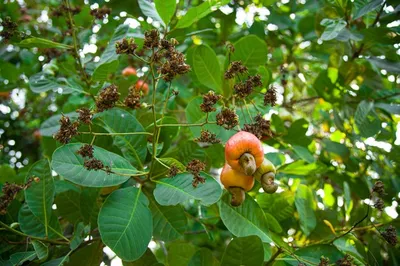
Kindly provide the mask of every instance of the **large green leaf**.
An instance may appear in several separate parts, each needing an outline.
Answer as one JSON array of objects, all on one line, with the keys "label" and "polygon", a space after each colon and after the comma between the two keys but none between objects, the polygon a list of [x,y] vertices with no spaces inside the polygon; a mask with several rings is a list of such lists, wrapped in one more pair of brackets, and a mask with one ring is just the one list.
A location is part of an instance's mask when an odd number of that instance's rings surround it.
[{"label": "large green leaf", "polygon": [[70,143],[59,148],[54,152],[52,160],[52,166],[53,170],[66,179],[72,182],[83,186],[96,187],[101,187],[114,186],[122,183],[128,180],[130,175],[137,174],[137,170],[125,159],[118,155],[96,146],[94,146],[94,157],[101,161],[105,166],[109,166],[112,172],[112,174],[102,170],[87,170],[84,166],[84,160],[77,152],[83,144],[81,143]]},{"label": "large green leaf", "polygon": [[205,248],[201,248],[203,249],[198,250],[190,260],[188,266],[218,266],[220,265],[219,261],[215,258],[210,250]]},{"label": "large green leaf", "polygon": [[59,193],[56,197],[55,202],[57,206],[57,211],[59,215],[66,219],[73,224],[74,223],[78,220],[82,218],[81,214],[80,205],[80,193],[74,190],[69,190],[62,193]]},{"label": "large green leaf", "polygon": [[307,185],[300,184],[297,189],[295,195],[295,205],[299,214],[300,224],[301,229],[306,235],[310,235],[310,234],[315,228],[317,224],[315,212],[315,200],[311,189]]},{"label": "large green leaf", "polygon": [[227,0],[208,0],[195,7],[190,8],[187,12],[183,17],[179,19],[178,23],[175,28],[185,28],[190,26],[197,21],[206,16],[220,7],[229,3],[231,1]]},{"label": "large green leaf", "polygon": [[18,221],[20,225],[21,231],[28,235],[39,237],[44,237],[48,236],[48,238],[53,239],[58,239],[62,236],[60,226],[57,217],[54,213],[51,214],[49,224],[47,225],[48,235],[46,229],[43,223],[32,213],[27,204],[24,204],[19,211],[18,217]]},{"label": "large green leaf", "polygon": [[78,265],[93,266],[98,266],[102,262],[103,254],[103,246],[101,242],[102,241],[96,241],[92,243],[88,245],[87,245],[73,253],[70,257],[68,262],[64,265],[69,266],[67,265],[74,266]]},{"label": "large green leaf", "polygon": [[162,205],[176,205],[187,201],[190,199],[199,200],[200,204],[205,205],[209,205],[213,204],[217,202],[221,196],[222,190],[218,182],[211,176],[202,172],[201,177],[205,178],[205,183],[200,183],[197,187],[193,187],[192,183],[193,179],[192,175],[188,173],[183,173],[179,174],[174,177],[170,178],[166,178],[159,180],[154,181],[157,185],[154,191],[154,195],[157,202]]},{"label": "large green leaf", "polygon": [[67,262],[69,261],[69,254],[73,251],[70,251],[67,255],[56,259],[54,259],[43,264],[40,266],[62,266]]},{"label": "large green leaf", "polygon": [[326,27],[322,35],[321,34],[321,39],[325,41],[331,40],[337,37],[341,31],[345,28],[347,24],[346,21],[340,19],[338,20],[328,19],[324,19],[321,21],[321,25],[326,26]]},{"label": "large green leaf", "polygon": [[249,68],[256,68],[262,65],[266,64],[268,52],[267,48],[266,43],[255,35],[250,35],[243,37],[235,43],[234,42],[235,51],[232,56],[231,61],[235,61],[240,60],[243,64]]},{"label": "large green leaf", "polygon": [[166,24],[160,16],[159,12],[158,14],[158,9],[156,9],[156,7],[151,1],[143,0],[138,0],[138,1],[140,8],[144,15],[151,18],[156,21],[160,22],[165,28]]},{"label": "large green leaf", "polygon": [[272,242],[269,232],[268,224],[265,216],[263,211],[257,203],[251,196],[247,195],[245,201],[238,207],[234,207],[230,205],[230,197],[231,197],[229,193],[225,193],[225,194],[222,198],[218,203],[220,210],[220,215],[223,222],[228,229],[231,233],[238,237],[242,237],[254,235],[260,237],[263,242],[268,243]]},{"label": "large green leaf", "polygon": [[193,245],[189,243],[181,241],[176,241],[178,242],[173,242],[169,245],[168,252],[167,261],[167,265],[182,266],[187,266],[189,263],[192,257],[195,253],[197,248]]},{"label": "large green leaf", "polygon": [[193,69],[199,81],[204,85],[218,92],[222,92],[222,79],[220,66],[216,55],[213,49],[206,45],[201,45],[196,47],[193,53]]},{"label": "large green leaf", "polygon": [[[136,118],[128,112],[117,108],[113,108],[113,109],[103,112],[96,117],[96,121],[100,121],[101,125],[110,133],[123,133],[142,132],[146,131]],[[114,142],[116,146],[120,148],[125,158],[129,160],[132,164],[136,166],[140,169],[143,168],[143,163],[146,157],[147,151],[147,135],[119,135],[114,137]]]},{"label": "large green leaf", "polygon": [[266,212],[271,215],[279,222],[283,221],[294,216],[294,197],[293,193],[289,191],[287,191],[277,194],[268,194],[264,193],[258,194],[256,198],[259,205]]},{"label": "large green leaf", "polygon": [[81,217],[82,216],[84,221],[86,224],[90,224],[92,228],[96,228],[97,226],[97,219],[100,208],[100,204],[98,198],[100,190],[99,188],[87,188],[89,187],[81,189],[80,198],[79,200],[80,204]]},{"label": "large green leaf", "polygon": [[114,60],[103,64],[101,64],[97,67],[95,69],[92,76],[92,80],[95,81],[105,81],[109,80],[109,76],[110,74],[114,74],[117,69],[119,62],[118,60]]},{"label": "large green leaf", "polygon": [[159,263],[157,260],[157,259],[153,253],[148,247],[146,251],[138,260],[131,262],[123,261],[123,265],[126,266],[163,266],[163,264]]},{"label": "large green leaf", "polygon": [[168,25],[175,12],[176,8],[176,0],[155,0],[155,6],[157,11],[159,15],[162,19],[166,25]]},{"label": "large green leaf", "polygon": [[43,260],[47,258],[49,253],[48,246],[43,243],[43,242],[36,240],[32,240],[32,244],[33,246],[37,256],[39,260]]},{"label": "large green leaf", "polygon": [[25,198],[30,210],[42,223],[45,227],[46,235],[48,235],[48,226],[50,222],[51,210],[54,198],[55,192],[55,188],[54,181],[52,176],[50,166],[46,158],[35,163],[30,169],[26,177],[26,182],[31,178],[38,177],[40,180],[37,182],[34,181],[29,188],[25,190]]},{"label": "large green leaf", "polygon": [[36,257],[36,252],[34,251],[28,251],[26,252],[18,252],[11,255],[10,258],[9,262],[14,266],[18,265],[22,265],[26,262],[34,260]]},{"label": "large green leaf", "polygon": [[68,45],[51,41],[51,40],[34,37],[33,37],[22,40],[18,45],[21,47],[30,48],[36,47],[37,48],[51,48],[66,49],[70,49],[73,47]]},{"label": "large green leaf", "polygon": [[287,164],[286,164],[278,168],[278,173],[297,175],[308,175],[314,173],[320,173],[325,171],[326,170],[326,166],[320,162],[317,162],[309,164],[302,160],[298,160]]},{"label": "large green leaf", "polygon": [[183,209],[180,205],[174,206],[162,206],[157,203],[151,194],[148,198],[150,203],[149,207],[152,213],[153,219],[153,237],[160,240],[165,241],[171,241],[176,239],[181,238],[187,227],[187,218]]},{"label": "large green leaf", "polygon": [[264,251],[263,244],[261,240],[258,236],[253,235],[251,236],[234,238],[228,245],[224,253],[221,261],[221,265],[228,266],[255,265],[262,265],[264,260]]},{"label": "large green leaf", "polygon": [[82,88],[79,87],[71,84],[64,78],[60,78],[56,79],[56,78],[50,75],[43,72],[40,72],[33,75],[29,78],[29,85],[32,91],[36,93],[40,93],[49,91],[50,90],[55,91],[59,91],[60,89],[63,94],[68,94],[74,92],[82,92]]},{"label": "large green leaf", "polygon": [[356,114],[355,112],[354,118],[358,129],[359,129],[361,136],[366,137],[370,137],[378,133],[381,128],[381,124],[380,120],[377,116],[373,110],[374,105],[373,102],[363,101],[361,101],[357,107]]},{"label": "large green leaf", "polygon": [[381,0],[374,0],[362,6],[363,7],[359,9],[355,9],[355,13],[352,19],[355,20],[376,9],[381,5],[383,1]]},{"label": "large green leaf", "polygon": [[138,259],[144,254],[151,239],[153,229],[151,212],[148,207],[149,202],[145,195],[137,187],[129,187],[114,191],[105,201],[100,211],[98,221],[100,234],[103,242],[108,246],[122,259],[126,261],[133,261]]},{"label": "large green leaf", "polygon": [[[323,257],[328,258],[330,263],[333,263],[337,261],[342,258],[343,258],[343,254],[335,247],[332,245],[324,245],[320,244],[322,245],[313,245],[302,248],[293,253],[303,259],[310,262],[306,264],[311,266],[311,263],[318,265],[320,263],[320,259],[323,255]],[[290,265],[296,266],[300,263],[296,260],[292,258],[294,257],[288,255],[286,256],[287,260],[283,259],[284,261]]]}]

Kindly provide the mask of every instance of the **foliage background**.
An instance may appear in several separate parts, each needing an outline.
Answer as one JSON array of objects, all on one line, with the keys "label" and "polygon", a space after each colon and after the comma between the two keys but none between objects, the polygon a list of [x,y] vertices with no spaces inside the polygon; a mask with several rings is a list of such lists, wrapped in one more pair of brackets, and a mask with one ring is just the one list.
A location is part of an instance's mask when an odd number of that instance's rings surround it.
[{"label": "foliage background", "polygon": [[[72,265],[98,265],[101,261],[108,265],[113,258],[103,254],[103,247],[97,227],[99,209],[109,219],[129,211],[133,200],[139,200],[142,208],[132,229],[137,237],[132,241],[146,251],[146,237],[152,237],[149,248],[139,260],[125,265],[204,265],[237,265],[239,260],[248,265],[273,264],[298,264],[317,265],[322,255],[334,263],[349,253],[357,265],[398,265],[399,250],[386,242],[382,234],[389,224],[398,227],[398,203],[400,195],[400,136],[398,128],[400,110],[399,7],[397,1],[330,0],[322,1],[179,1],[171,13],[174,1],[156,1],[156,8],[146,1],[70,1],[71,6],[81,6],[81,12],[73,17],[77,38],[64,34],[68,29],[67,16],[55,17],[50,14],[60,6],[60,1],[3,1],[0,5],[2,22],[8,16],[17,23],[23,38],[15,36],[8,41],[3,39],[0,48],[0,92],[0,142],[2,146],[0,161],[0,185],[7,181],[21,184],[35,172],[46,181],[19,193],[8,209],[7,215],[0,217],[2,224],[0,252],[0,264],[9,265],[24,263],[58,265],[68,261]],[[163,30],[165,21],[169,26],[168,38],[176,38],[193,71],[174,80],[170,88],[180,91],[167,102],[167,115],[162,122],[168,124],[202,122],[205,117],[197,107],[202,101],[198,96],[212,89],[230,98],[233,86],[221,78],[228,64],[227,40],[237,48],[231,59],[242,60],[252,73],[260,73],[263,78],[263,92],[272,85],[278,92],[278,106],[262,106],[262,95],[255,93],[246,105],[239,102],[237,110],[242,125],[250,120],[246,109],[254,116],[257,112],[250,100],[270,119],[275,138],[265,141],[266,157],[278,167],[277,179],[280,185],[278,193],[270,195],[259,192],[259,184],[251,191],[242,207],[234,209],[227,204],[228,200],[209,174],[218,179],[218,171],[224,164],[223,143],[202,148],[192,140],[200,134],[200,127],[167,127],[162,131],[159,158],[169,166],[174,158],[184,164],[195,158],[205,161],[209,180],[207,189],[191,192],[189,198],[168,197],[170,191],[160,183],[173,181],[161,178],[153,195],[153,185],[140,195],[132,186],[136,180],[130,179],[118,187],[97,183],[97,189],[79,185],[79,169],[72,175],[59,175],[51,171],[48,161],[62,166],[74,153],[57,154],[53,152],[60,146],[51,136],[56,132],[61,112],[73,116],[77,108],[94,106],[93,96],[109,83],[117,84],[122,97],[127,95],[129,86],[136,82],[136,77],[123,77],[120,73],[127,65],[133,65],[141,78],[150,72],[149,66],[134,57],[118,56],[113,51],[115,41],[130,35],[141,45],[145,31],[155,27]],[[112,162],[119,167],[129,161],[126,172],[150,163],[152,148],[139,145],[147,140],[143,135],[123,139],[106,135],[96,137],[94,144],[105,149],[103,156],[110,156],[108,151],[120,156]],[[151,111],[144,108],[134,111],[115,108],[100,115],[93,128],[97,132],[109,132],[117,128],[121,130],[152,131]],[[376,195],[370,198],[370,192],[377,179],[385,184],[384,208],[381,212],[372,206],[378,201]],[[168,89],[168,83],[160,82],[157,87],[156,106],[159,117]],[[111,14],[103,19],[94,19],[89,11],[104,5],[112,9]],[[205,125],[225,142],[232,133],[213,125]],[[141,158],[135,161],[121,142],[127,142],[142,152]],[[153,227],[139,232],[137,224],[153,216]],[[74,46],[75,39],[83,71],[68,48]],[[71,142],[91,143],[91,136],[80,135]],[[127,253],[123,247],[115,247],[113,251],[123,258]],[[166,169],[157,164],[159,177],[165,177]],[[363,221],[347,235],[339,237],[359,221]],[[151,105],[152,93],[142,99]],[[118,214],[119,203],[129,207]],[[124,114],[130,119],[112,120]],[[52,194],[38,199],[44,190]],[[110,202],[107,208],[102,206],[107,197]],[[49,43],[31,36],[54,41]],[[35,209],[37,204],[46,210]],[[14,230],[9,226],[18,222]]]}]

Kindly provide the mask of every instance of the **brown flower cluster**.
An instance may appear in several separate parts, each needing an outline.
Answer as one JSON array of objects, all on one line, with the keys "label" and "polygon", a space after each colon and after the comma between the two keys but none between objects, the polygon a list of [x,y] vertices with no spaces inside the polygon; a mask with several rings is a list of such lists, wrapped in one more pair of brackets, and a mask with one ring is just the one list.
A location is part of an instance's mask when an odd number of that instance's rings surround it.
[{"label": "brown flower cluster", "polygon": [[209,91],[208,93],[203,95],[203,102],[200,106],[201,111],[206,113],[216,111],[216,109],[214,106],[217,102],[219,100],[223,97],[220,95],[215,94],[214,91]]},{"label": "brown flower cluster", "polygon": [[141,107],[141,103],[140,101],[141,97],[140,92],[136,91],[134,87],[130,87],[132,88],[129,88],[129,93],[125,99],[124,102],[124,104],[128,107],[132,109],[138,109]]},{"label": "brown flower cluster", "polygon": [[252,93],[255,87],[257,87],[262,86],[261,77],[261,76],[257,74],[258,75],[252,76],[248,76],[248,79],[244,81],[234,85],[234,90],[236,95],[240,98],[245,98]]},{"label": "brown flower cluster", "polygon": [[93,170],[97,171],[98,170],[102,170],[104,168],[104,164],[99,160],[95,158],[91,158],[91,159],[85,161],[84,163],[84,167],[88,170]]},{"label": "brown flower cluster", "polygon": [[81,155],[84,159],[86,157],[90,158],[93,158],[93,154],[94,150],[93,146],[88,144],[86,144],[82,146],[77,152],[77,154]]},{"label": "brown flower cluster", "polygon": [[259,138],[260,139],[264,137],[265,136],[272,136],[272,132],[270,126],[270,121],[269,121],[265,119],[259,114],[258,115],[254,117],[255,122],[251,124],[245,124],[243,130],[253,134]]},{"label": "brown flower cluster", "polygon": [[61,4],[60,6],[52,10],[53,11],[49,14],[53,17],[60,17],[65,16],[69,13],[71,13],[71,15],[75,15],[80,13],[81,12],[81,8],[80,6],[74,7],[76,8],[70,7],[70,8],[64,4]]},{"label": "brown flower cluster", "polygon": [[224,75],[225,79],[231,79],[235,77],[235,75],[247,73],[248,69],[247,67],[243,65],[241,61],[232,61],[228,69],[225,73]]},{"label": "brown flower cluster", "polygon": [[162,64],[158,71],[163,75],[163,79],[168,82],[175,78],[175,76],[184,74],[190,72],[190,66],[186,64],[184,54],[175,49],[175,47],[178,43],[174,38],[169,41],[164,39],[161,42],[161,46],[162,50],[158,53],[155,54],[158,58],[153,59],[157,62],[160,61],[161,57],[165,57],[166,60]]},{"label": "brown flower cluster", "polygon": [[189,172],[193,175],[193,179],[192,186],[196,188],[199,184],[200,183],[205,183],[205,178],[204,178],[200,176],[200,172],[205,170],[205,163],[201,162],[200,160],[194,159],[187,164],[186,169]]},{"label": "brown flower cluster", "polygon": [[277,101],[276,92],[275,88],[272,87],[268,89],[264,96],[264,105],[268,105],[275,106]]},{"label": "brown flower cluster", "polygon": [[380,211],[384,211],[383,210],[385,206],[385,203],[384,202],[381,198],[377,198],[375,202],[374,207]]},{"label": "brown flower cluster", "polygon": [[391,225],[389,225],[389,227],[383,232],[381,234],[386,241],[391,245],[394,246],[398,243],[397,234],[396,228]]},{"label": "brown flower cluster", "polygon": [[42,50],[43,52],[43,54],[46,58],[46,62],[50,62],[51,59],[60,57],[63,53],[62,54],[61,50],[54,48],[46,48]]},{"label": "brown flower cluster", "polygon": [[329,263],[329,258],[326,258],[322,256],[320,259],[320,261],[318,265],[319,266],[327,266],[331,265]]},{"label": "brown flower cluster", "polygon": [[338,260],[337,262],[336,260],[336,265],[341,266],[354,266],[357,264],[354,264],[353,259],[350,255],[346,254],[343,258]]},{"label": "brown flower cluster", "polygon": [[60,124],[60,128],[59,130],[54,136],[55,139],[63,144],[67,144],[74,136],[79,134],[78,129],[79,123],[80,122],[76,121],[72,123],[69,117],[62,115],[59,122]]},{"label": "brown flower cluster", "polygon": [[111,9],[105,6],[102,6],[104,7],[94,9],[90,11],[90,14],[94,17],[100,20],[105,18],[108,14],[109,16],[111,12]]},{"label": "brown flower cluster", "polygon": [[148,49],[158,48],[158,47],[160,44],[160,38],[159,31],[155,29],[145,32],[144,47]]},{"label": "brown flower cluster", "polygon": [[135,42],[134,38],[125,38],[115,44],[117,54],[124,54],[133,55],[135,54],[135,50],[139,47],[138,46]]},{"label": "brown flower cluster", "polygon": [[26,184],[22,185],[17,185],[19,184],[5,182],[2,188],[2,192],[3,194],[0,198],[0,215],[4,215],[7,213],[7,209],[8,207],[15,198],[17,195],[19,191],[26,189],[31,185],[33,181],[38,182],[41,180],[35,176],[35,180],[34,178],[29,178]]},{"label": "brown flower cluster", "polygon": [[227,129],[231,129],[238,125],[239,123],[239,118],[238,116],[233,109],[225,108],[219,113],[218,113],[216,117],[217,121],[216,120],[217,125],[223,126],[223,127]]},{"label": "brown flower cluster", "polygon": [[380,211],[384,211],[383,210],[385,206],[385,204],[384,201],[379,197],[383,197],[386,193],[385,192],[384,185],[382,181],[377,181],[374,185],[372,189],[372,192],[377,194],[378,195],[374,201],[375,201],[374,207]]},{"label": "brown flower cluster", "polygon": [[171,177],[173,177],[177,175],[180,171],[178,167],[174,165],[172,165],[169,170],[168,172],[168,176]]},{"label": "brown flower cluster", "polygon": [[209,143],[214,144],[219,143],[222,141],[216,137],[216,134],[210,132],[210,131],[201,129],[201,134],[199,138],[195,138],[194,141],[197,142]]},{"label": "brown flower cluster", "polygon": [[0,33],[0,36],[4,38],[5,40],[9,40],[12,36],[14,36],[17,30],[17,26],[19,26],[14,22],[12,21],[10,17],[5,17],[1,23],[3,29]]},{"label": "brown flower cluster", "polygon": [[110,85],[102,90],[100,94],[96,100],[96,104],[97,110],[98,112],[102,112],[108,109],[110,109],[114,107],[116,102],[119,100],[119,94],[117,86],[113,85]]},{"label": "brown flower cluster", "polygon": [[76,110],[76,111],[79,115],[78,120],[83,123],[85,124],[89,124],[93,123],[91,121],[93,117],[93,115],[90,110],[90,109],[84,107],[82,108]]}]

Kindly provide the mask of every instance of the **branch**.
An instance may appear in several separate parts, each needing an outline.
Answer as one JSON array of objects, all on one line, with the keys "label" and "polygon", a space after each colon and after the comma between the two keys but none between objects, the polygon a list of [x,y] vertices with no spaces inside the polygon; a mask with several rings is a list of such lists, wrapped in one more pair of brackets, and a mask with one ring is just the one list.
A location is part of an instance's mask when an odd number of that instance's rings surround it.
[{"label": "branch", "polygon": [[124,132],[106,133],[88,132],[78,132],[81,134],[90,134],[96,136],[110,136],[127,135],[153,135],[153,133],[149,132]]},{"label": "branch", "polygon": [[279,247],[277,251],[268,261],[264,263],[264,266],[267,266],[272,265],[272,264],[278,256],[282,253],[283,253],[283,250]]}]

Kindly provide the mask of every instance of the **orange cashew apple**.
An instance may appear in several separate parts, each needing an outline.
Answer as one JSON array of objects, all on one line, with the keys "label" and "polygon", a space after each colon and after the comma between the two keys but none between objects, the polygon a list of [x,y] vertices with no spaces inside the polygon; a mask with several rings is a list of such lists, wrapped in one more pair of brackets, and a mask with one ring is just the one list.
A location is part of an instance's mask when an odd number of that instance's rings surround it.
[{"label": "orange cashew apple", "polygon": [[130,66],[126,67],[124,70],[123,68],[122,75],[126,77],[133,75],[137,75],[136,69]]},{"label": "orange cashew apple", "polygon": [[256,171],[253,176],[256,180],[260,182],[262,187],[265,192],[271,194],[277,191],[278,185],[274,182],[276,170],[274,166],[269,160],[265,159],[261,165]]},{"label": "orange cashew apple", "polygon": [[262,144],[258,138],[254,135],[248,132],[244,131],[240,131],[231,137],[227,142],[225,148],[225,158],[227,163],[235,170],[243,173],[247,175],[253,175],[256,170],[262,163],[264,159],[264,154]]},{"label": "orange cashew apple", "polygon": [[142,80],[138,80],[135,85],[135,88],[137,92],[138,92],[142,91],[144,95],[148,95],[149,91],[149,87],[147,83],[146,83]]},{"label": "orange cashew apple", "polygon": [[220,177],[221,182],[228,191],[232,194],[231,205],[234,206],[238,206],[244,201],[245,197],[245,192],[251,190],[254,184],[254,179],[252,176],[248,176],[241,172],[239,172],[233,169],[227,164],[225,164]]}]

